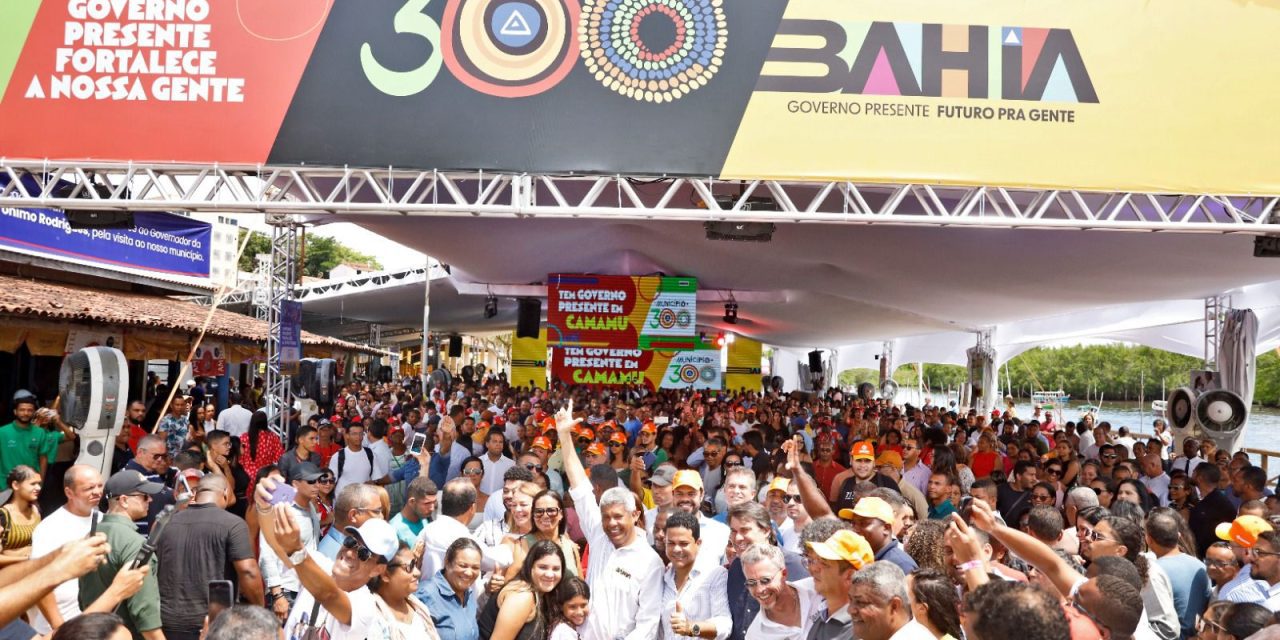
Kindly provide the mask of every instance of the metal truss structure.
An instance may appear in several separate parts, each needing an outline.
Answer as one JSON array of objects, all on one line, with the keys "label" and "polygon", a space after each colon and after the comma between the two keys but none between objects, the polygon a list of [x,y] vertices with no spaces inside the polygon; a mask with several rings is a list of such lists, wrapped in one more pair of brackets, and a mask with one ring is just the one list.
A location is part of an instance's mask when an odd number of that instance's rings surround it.
[{"label": "metal truss structure", "polygon": [[1231,307],[1231,300],[1229,296],[1221,295],[1216,295],[1205,298],[1204,305],[1204,367],[1208,370],[1216,370],[1220,343],[1227,312]]},{"label": "metal truss structure", "polygon": [[286,438],[292,398],[290,379],[283,366],[281,349],[282,307],[284,302],[292,300],[297,279],[297,255],[299,222],[289,215],[276,214],[268,216],[267,222],[272,226],[268,319],[267,357],[264,398],[266,411],[271,429],[282,438]]},{"label": "metal truss structure", "polygon": [[312,219],[329,214],[571,218],[904,225],[1265,234],[1273,231],[1280,195],[1234,194],[1195,195],[1026,188],[1007,186],[953,186],[910,183],[872,184],[846,181],[794,182],[767,180],[731,181],[693,177],[594,175],[554,175],[476,171],[424,171],[389,168],[251,167],[73,163],[0,159],[0,206],[76,209],[155,209],[241,213],[302,214]]}]

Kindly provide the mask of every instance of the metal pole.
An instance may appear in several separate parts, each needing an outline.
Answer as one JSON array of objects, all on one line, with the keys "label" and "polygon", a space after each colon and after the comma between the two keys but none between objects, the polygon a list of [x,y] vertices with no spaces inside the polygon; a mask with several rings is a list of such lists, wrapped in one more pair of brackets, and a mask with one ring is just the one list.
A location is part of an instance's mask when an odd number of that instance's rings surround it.
[{"label": "metal pole", "polygon": [[422,339],[421,346],[422,350],[421,361],[422,365],[420,372],[424,400],[429,395],[428,374],[427,368],[429,352],[430,291],[431,281],[431,260],[429,256],[426,261],[426,270],[424,287],[422,333]]}]

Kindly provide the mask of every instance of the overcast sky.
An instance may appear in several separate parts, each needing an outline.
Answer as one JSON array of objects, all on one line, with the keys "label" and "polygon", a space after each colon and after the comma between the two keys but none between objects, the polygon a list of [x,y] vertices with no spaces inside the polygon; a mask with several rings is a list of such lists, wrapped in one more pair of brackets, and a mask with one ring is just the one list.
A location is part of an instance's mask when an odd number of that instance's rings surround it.
[{"label": "overcast sky", "polygon": [[[385,270],[396,270],[424,266],[426,257],[422,254],[351,223],[334,223],[307,228],[307,233],[336,238],[343,244],[356,251],[376,257]],[[247,214],[238,216],[231,216],[239,221],[241,227],[268,233],[270,228],[265,224],[263,215]],[[207,221],[215,220],[218,214],[209,214],[199,213],[192,216],[196,218]]]}]

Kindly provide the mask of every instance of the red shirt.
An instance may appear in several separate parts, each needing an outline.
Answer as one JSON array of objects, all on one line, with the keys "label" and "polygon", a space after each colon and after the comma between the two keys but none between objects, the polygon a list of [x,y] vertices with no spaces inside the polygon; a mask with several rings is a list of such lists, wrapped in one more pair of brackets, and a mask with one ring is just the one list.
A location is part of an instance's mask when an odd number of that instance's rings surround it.
[{"label": "red shirt", "polygon": [[328,467],[330,458],[342,448],[342,445],[336,443],[332,443],[329,445],[318,445],[313,451],[320,456],[321,460],[320,465],[322,469]]},{"label": "red shirt", "polygon": [[256,456],[251,456],[250,449],[250,433],[241,434],[241,455],[240,462],[242,467],[250,478],[249,496],[253,491],[257,472],[260,468],[275,464],[279,461],[284,451],[280,438],[269,431],[260,434],[257,444]]},{"label": "red shirt", "polygon": [[847,469],[833,460],[830,464],[825,464],[820,461],[814,461],[813,465],[814,469],[814,480],[824,496],[829,496],[832,483],[836,476]]}]

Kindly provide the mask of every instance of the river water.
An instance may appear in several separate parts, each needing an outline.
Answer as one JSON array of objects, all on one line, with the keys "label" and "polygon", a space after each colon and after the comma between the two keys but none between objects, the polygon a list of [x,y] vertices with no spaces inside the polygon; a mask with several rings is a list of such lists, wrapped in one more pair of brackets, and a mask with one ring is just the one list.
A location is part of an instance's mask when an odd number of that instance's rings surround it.
[{"label": "river water", "polygon": [[[1242,446],[1250,448],[1280,451],[1280,410],[1254,406],[1245,429]],[[1108,421],[1113,425],[1113,431],[1121,426],[1128,426],[1130,430],[1149,434],[1153,432],[1152,423],[1154,419],[1148,402],[1141,410],[1138,402],[1112,402],[1104,401],[1098,419]],[[1082,416],[1084,403],[1071,402],[1063,411],[1062,416],[1067,420],[1076,421]],[[1016,410],[1019,416],[1032,416],[1032,407],[1029,402],[1015,403]]]},{"label": "river water", "polygon": [[[1280,452],[1280,410],[1273,408],[1260,408],[1255,405],[1245,428],[1242,446]],[[1153,432],[1152,424],[1153,418],[1149,400],[1144,406],[1137,402],[1118,402],[1104,401],[1097,420],[1110,422],[1114,430],[1126,425],[1132,431],[1149,434]],[[1069,421],[1078,421],[1087,403],[1071,402],[1062,410],[1062,417]],[[1015,403],[1017,414],[1024,419],[1034,414],[1030,401],[1023,400]],[[895,398],[896,403],[913,402],[914,390],[903,389],[907,398]],[[931,397],[940,398],[946,393],[936,393]]]}]

